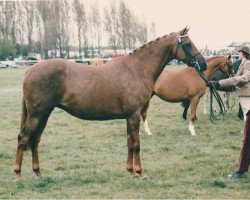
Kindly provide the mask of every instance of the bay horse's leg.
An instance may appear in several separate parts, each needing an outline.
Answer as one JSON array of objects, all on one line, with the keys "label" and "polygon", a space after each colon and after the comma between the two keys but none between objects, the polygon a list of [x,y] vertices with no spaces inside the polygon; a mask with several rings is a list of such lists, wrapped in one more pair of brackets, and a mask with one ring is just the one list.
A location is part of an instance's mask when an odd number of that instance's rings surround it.
[{"label": "bay horse's leg", "polygon": [[194,121],[197,120],[196,113],[197,108],[200,98],[201,97],[196,97],[192,98],[190,102],[191,108],[191,114],[190,119],[189,130],[192,136],[196,135],[194,125]]},{"label": "bay horse's leg", "polygon": [[182,116],[184,120],[185,119],[186,121],[187,117],[187,113],[190,105],[190,100],[188,99],[186,100],[184,100],[181,104],[184,109]]},{"label": "bay horse's leg", "polygon": [[203,108],[204,114],[207,114],[207,102],[208,94],[209,90],[206,90],[204,97],[204,107]]},{"label": "bay horse's leg", "polygon": [[140,146],[139,129],[140,123],[141,113],[135,113],[126,119],[127,121],[127,137],[128,135],[127,141],[128,149],[127,166],[126,168],[129,173],[133,176],[131,177],[136,177],[139,175],[142,179],[147,178],[146,174],[143,171],[141,166],[140,153]]}]

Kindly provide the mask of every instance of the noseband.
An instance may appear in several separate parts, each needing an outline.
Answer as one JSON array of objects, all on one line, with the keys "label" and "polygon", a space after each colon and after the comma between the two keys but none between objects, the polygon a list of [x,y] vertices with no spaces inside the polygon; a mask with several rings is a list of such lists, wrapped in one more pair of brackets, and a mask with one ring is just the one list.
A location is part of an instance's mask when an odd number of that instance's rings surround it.
[{"label": "noseband", "polygon": [[187,34],[185,35],[180,35],[177,37],[178,41],[177,50],[176,48],[175,58],[176,58],[179,47],[180,44],[186,56],[189,61],[189,63],[192,67],[193,66],[197,67],[198,70],[200,70],[200,67],[198,62],[195,58],[196,56],[200,54],[200,52],[196,53],[198,54],[192,55],[191,53],[184,42],[181,41],[181,38],[189,36]]}]

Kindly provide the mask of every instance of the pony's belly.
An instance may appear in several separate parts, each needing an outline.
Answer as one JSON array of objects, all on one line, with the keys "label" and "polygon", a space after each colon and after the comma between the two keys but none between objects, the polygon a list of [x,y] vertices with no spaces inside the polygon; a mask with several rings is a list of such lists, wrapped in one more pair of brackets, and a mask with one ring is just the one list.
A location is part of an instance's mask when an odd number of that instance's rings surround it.
[{"label": "pony's belly", "polygon": [[185,93],[181,92],[179,93],[175,91],[175,92],[170,93],[166,92],[162,93],[163,92],[159,93],[156,93],[157,96],[163,100],[169,102],[182,102],[184,100],[189,99],[189,96]]},{"label": "pony's belly", "polygon": [[125,118],[129,115],[125,113],[120,111],[109,109],[111,110],[106,110],[95,108],[85,108],[87,109],[79,108],[68,107],[66,106],[60,105],[56,107],[58,107],[64,110],[70,114],[78,118],[88,120],[104,120],[121,119]]}]

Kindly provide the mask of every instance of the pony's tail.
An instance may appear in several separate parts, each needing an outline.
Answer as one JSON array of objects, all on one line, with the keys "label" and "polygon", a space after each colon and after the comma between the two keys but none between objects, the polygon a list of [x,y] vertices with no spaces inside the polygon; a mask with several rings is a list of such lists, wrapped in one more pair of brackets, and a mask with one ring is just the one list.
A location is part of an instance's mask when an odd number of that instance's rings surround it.
[{"label": "pony's tail", "polygon": [[186,100],[182,101],[181,105],[184,109],[182,116],[184,120],[185,119],[186,121],[187,117],[187,112],[190,104],[190,100]]},{"label": "pony's tail", "polygon": [[[27,116],[27,110],[24,98],[22,98],[22,104],[21,117],[20,130],[21,132],[24,127],[26,122]],[[24,146],[24,150],[26,150],[30,149],[30,139],[29,142]]]}]

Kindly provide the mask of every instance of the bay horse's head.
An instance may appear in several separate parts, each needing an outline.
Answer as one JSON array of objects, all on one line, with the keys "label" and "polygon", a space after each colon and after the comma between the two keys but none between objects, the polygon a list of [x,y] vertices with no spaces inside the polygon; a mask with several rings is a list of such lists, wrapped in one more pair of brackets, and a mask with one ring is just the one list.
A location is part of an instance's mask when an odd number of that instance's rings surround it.
[{"label": "bay horse's head", "polygon": [[174,45],[172,54],[174,55],[174,59],[180,60],[182,61],[189,66],[192,66],[197,68],[202,71],[206,70],[207,68],[206,60],[198,50],[190,39],[188,35],[189,28],[185,27],[185,28],[177,33],[177,35],[176,40]]}]

